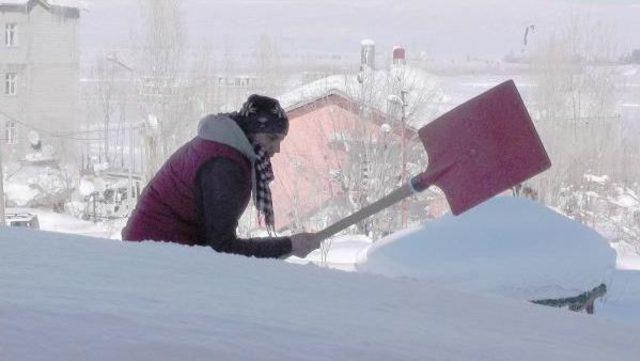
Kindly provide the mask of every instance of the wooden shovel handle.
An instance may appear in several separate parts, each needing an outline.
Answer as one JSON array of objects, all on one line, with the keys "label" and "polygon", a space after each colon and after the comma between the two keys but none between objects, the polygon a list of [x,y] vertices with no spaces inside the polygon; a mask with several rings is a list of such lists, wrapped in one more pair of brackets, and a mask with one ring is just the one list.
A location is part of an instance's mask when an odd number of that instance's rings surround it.
[{"label": "wooden shovel handle", "polygon": [[349,227],[377,213],[382,210],[387,208],[418,192],[422,191],[428,188],[431,184],[426,184],[424,173],[411,179],[411,182],[405,184],[379,200],[344,218],[317,233],[319,239],[324,240]]},{"label": "wooden shovel handle", "polygon": [[326,239],[347,228],[392,205],[408,197],[413,193],[409,185],[405,184],[381,199],[344,218],[331,225],[323,230],[318,232],[317,236],[322,240]]},{"label": "wooden shovel handle", "polygon": [[381,199],[346,217],[340,220],[328,227],[316,233],[320,241],[326,239],[347,228],[392,205],[397,203],[413,194],[418,193],[428,188],[443,174],[453,167],[456,162],[450,161],[428,170],[414,177],[407,183]]}]

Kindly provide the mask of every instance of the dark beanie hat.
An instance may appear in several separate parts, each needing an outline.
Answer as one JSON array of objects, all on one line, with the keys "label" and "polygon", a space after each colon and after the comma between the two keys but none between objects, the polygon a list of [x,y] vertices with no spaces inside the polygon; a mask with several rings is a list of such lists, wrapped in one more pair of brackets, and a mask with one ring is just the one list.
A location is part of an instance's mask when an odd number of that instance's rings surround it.
[{"label": "dark beanie hat", "polygon": [[236,122],[246,134],[255,133],[282,133],[286,134],[288,131],[288,119],[284,110],[276,99],[264,96],[253,94],[245,101],[242,107],[237,113],[236,117]]}]

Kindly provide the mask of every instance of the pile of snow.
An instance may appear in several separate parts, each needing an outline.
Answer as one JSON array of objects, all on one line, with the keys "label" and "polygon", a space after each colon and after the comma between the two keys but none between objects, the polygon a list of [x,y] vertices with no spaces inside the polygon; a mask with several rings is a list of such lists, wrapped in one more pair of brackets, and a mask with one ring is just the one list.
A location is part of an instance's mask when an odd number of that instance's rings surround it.
[{"label": "pile of snow", "polygon": [[497,197],[457,217],[448,215],[408,230],[394,234],[382,240],[369,249],[366,260],[356,267],[362,271],[395,276],[406,276],[425,279],[475,292],[483,292],[529,300],[534,299],[571,297],[591,289],[606,281],[616,264],[616,254],[603,237],[596,232],[537,203],[522,198],[506,197]]},{"label": "pile of snow", "polygon": [[335,359],[364,360],[549,360],[636,360],[640,350],[640,329],[573,313],[502,298],[469,294],[409,279],[396,279],[296,265],[274,260],[261,260],[215,253],[209,248],[150,242],[134,243],[15,229],[3,229],[0,238],[0,360],[42,360],[320,360]]},{"label": "pile of snow", "polygon": [[40,206],[50,206],[56,203],[64,202],[70,193],[70,188],[65,172],[56,167],[48,166],[33,165],[28,163],[23,165],[13,164],[9,166],[6,173],[5,186],[5,197],[6,201],[9,206],[27,207]]}]

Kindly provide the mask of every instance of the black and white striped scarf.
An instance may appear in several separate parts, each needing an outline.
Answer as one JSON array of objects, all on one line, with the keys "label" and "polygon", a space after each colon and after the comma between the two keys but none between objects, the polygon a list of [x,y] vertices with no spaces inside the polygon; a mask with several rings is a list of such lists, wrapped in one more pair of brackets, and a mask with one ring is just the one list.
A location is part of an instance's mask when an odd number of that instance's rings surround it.
[{"label": "black and white striped scarf", "polygon": [[267,154],[257,143],[253,145],[257,157],[254,164],[255,170],[256,185],[254,201],[256,207],[263,217],[268,232],[271,236],[275,236],[275,221],[271,193],[269,186],[269,183],[274,180],[274,176],[271,165],[270,158]]}]

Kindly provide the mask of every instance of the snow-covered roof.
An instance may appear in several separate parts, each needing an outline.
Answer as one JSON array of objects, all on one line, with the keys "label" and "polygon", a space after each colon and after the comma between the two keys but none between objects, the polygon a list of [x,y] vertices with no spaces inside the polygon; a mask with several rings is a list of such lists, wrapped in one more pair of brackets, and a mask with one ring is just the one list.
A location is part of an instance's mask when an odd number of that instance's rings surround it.
[{"label": "snow-covered roof", "polygon": [[86,1],[82,0],[0,0],[0,5],[25,5],[32,1],[39,1],[49,6],[66,7],[70,8],[85,9],[87,5],[86,6]]},{"label": "snow-covered roof", "polygon": [[56,233],[7,228],[0,232],[1,275],[0,352],[2,360],[192,360],[199,359],[246,360],[512,360],[527,361],[550,360],[636,360],[640,350],[638,325],[625,325],[591,317],[584,317],[518,301],[451,290],[448,286],[407,279],[395,279],[288,264],[282,261],[259,259],[216,253],[209,247],[193,247],[161,242],[124,242]]},{"label": "snow-covered roof", "polygon": [[[389,94],[399,93],[399,83],[403,83],[402,90],[407,90],[406,99],[408,114],[407,123],[415,128],[421,127],[443,111],[441,106],[447,98],[441,89],[435,76],[416,68],[406,66],[387,70],[380,70],[373,72],[368,72],[364,80],[364,84],[371,84],[368,88],[363,86],[356,74],[342,75],[334,75],[317,80],[292,90],[277,97],[284,108],[288,111],[309,103],[333,93],[348,97],[356,102],[363,101],[362,94],[366,95],[364,101],[370,106],[386,114],[390,110]],[[395,79],[402,79],[400,82]]]}]

